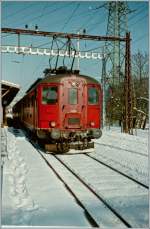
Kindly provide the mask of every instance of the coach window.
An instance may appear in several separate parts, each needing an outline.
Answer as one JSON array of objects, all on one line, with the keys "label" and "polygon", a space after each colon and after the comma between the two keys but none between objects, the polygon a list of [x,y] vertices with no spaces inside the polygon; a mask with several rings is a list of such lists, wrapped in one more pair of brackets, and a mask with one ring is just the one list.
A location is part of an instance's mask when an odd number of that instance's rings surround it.
[{"label": "coach window", "polygon": [[43,87],[42,92],[42,104],[56,104],[58,100],[58,87],[54,86],[52,87]]},{"label": "coach window", "polygon": [[77,100],[78,90],[77,88],[70,88],[69,91],[69,104],[73,105],[77,104]]},{"label": "coach window", "polygon": [[89,89],[88,87],[88,103],[94,105],[94,104],[98,104],[99,100],[99,96],[98,89],[94,87],[90,87]]}]

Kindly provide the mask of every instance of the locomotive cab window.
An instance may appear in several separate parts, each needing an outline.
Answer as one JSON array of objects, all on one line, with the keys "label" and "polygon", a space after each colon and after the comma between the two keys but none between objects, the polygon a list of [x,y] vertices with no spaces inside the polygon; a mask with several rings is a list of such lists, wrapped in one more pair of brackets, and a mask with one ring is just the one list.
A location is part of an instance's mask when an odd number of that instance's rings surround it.
[{"label": "locomotive cab window", "polygon": [[91,88],[88,88],[88,103],[94,105],[94,104],[98,104],[99,100],[99,95],[98,88],[93,87],[89,87]]},{"label": "locomotive cab window", "polygon": [[70,88],[69,91],[69,104],[73,105],[77,104],[77,103],[78,97],[77,99],[78,95],[78,89],[76,88]]},{"label": "locomotive cab window", "polygon": [[42,104],[56,104],[58,100],[58,87],[54,86],[52,87],[43,87],[42,92]]}]

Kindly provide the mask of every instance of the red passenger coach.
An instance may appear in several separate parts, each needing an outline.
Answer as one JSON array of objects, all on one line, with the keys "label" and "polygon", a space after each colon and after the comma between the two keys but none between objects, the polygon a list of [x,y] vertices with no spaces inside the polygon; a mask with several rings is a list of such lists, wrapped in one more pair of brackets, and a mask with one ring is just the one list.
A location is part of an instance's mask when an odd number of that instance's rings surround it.
[{"label": "red passenger coach", "polygon": [[96,80],[88,76],[80,75],[75,71],[73,72],[58,70],[53,74],[48,72],[45,77],[36,81],[28,90],[25,96],[13,107],[14,118],[18,120],[35,135],[45,143],[47,149],[63,152],[67,152],[70,148],[81,149],[85,149],[94,147],[94,143],[90,140],[101,137],[101,118],[102,96],[101,86]]}]

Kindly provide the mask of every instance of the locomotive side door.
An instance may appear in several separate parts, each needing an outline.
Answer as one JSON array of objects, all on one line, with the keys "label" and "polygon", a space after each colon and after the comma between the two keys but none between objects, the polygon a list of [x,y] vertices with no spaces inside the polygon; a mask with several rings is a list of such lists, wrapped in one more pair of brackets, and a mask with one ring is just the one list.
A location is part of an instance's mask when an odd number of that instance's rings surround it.
[{"label": "locomotive side door", "polygon": [[84,98],[85,92],[85,84],[83,80],[82,79],[78,79],[75,77],[70,77],[69,79],[65,79],[63,80],[62,93],[61,104],[60,102],[61,109],[60,109],[62,113],[61,117],[62,121],[62,128],[67,129],[81,129],[85,128],[85,123],[86,115],[85,108],[86,110],[85,101],[85,96]]},{"label": "locomotive side door", "polygon": [[88,84],[87,97],[87,113],[88,127],[91,128],[100,128],[100,123],[101,109],[101,105],[102,99],[101,94],[101,90],[100,86],[93,84]]}]

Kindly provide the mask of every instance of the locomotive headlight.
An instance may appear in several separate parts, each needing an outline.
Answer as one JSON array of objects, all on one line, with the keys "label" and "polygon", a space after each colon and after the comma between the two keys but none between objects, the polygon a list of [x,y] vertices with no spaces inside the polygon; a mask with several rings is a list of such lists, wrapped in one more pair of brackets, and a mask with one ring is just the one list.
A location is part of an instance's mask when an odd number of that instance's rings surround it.
[{"label": "locomotive headlight", "polygon": [[95,126],[95,122],[92,121],[90,124],[93,128]]},{"label": "locomotive headlight", "polygon": [[60,138],[61,134],[60,135],[60,130],[58,129],[52,129],[51,134],[52,139],[56,139],[55,140]]},{"label": "locomotive headlight", "polygon": [[75,87],[76,86],[76,82],[72,82],[72,86]]},{"label": "locomotive headlight", "polygon": [[56,122],[55,121],[51,121],[50,124],[51,127],[55,127],[56,126]]}]

